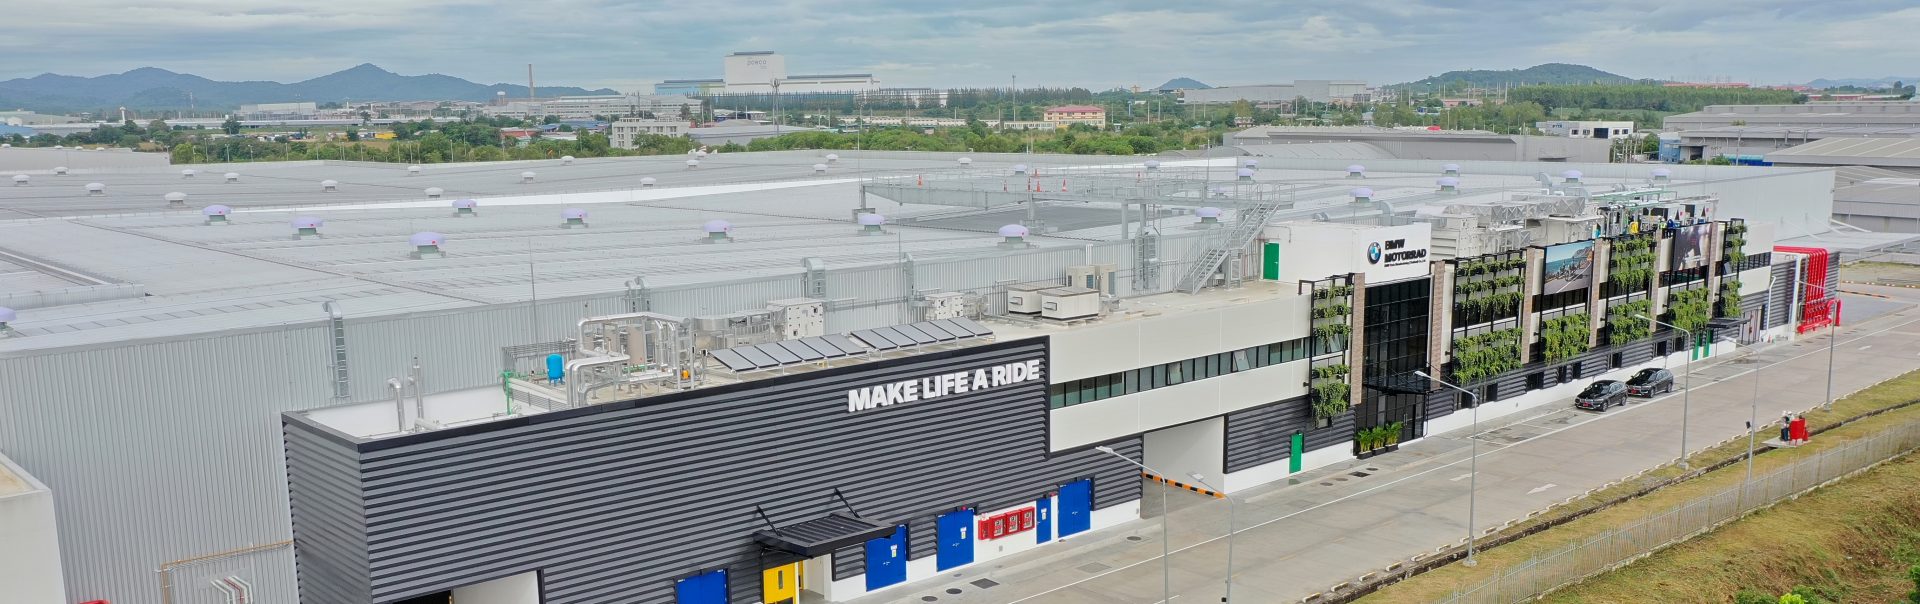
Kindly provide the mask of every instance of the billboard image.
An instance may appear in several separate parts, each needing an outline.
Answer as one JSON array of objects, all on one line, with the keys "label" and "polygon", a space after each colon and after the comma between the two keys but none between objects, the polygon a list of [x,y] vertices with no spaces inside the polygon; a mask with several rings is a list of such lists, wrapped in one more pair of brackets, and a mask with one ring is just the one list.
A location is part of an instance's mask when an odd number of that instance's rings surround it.
[{"label": "billboard image", "polygon": [[1550,246],[1545,249],[1545,259],[1543,275],[1543,294],[1553,294],[1586,288],[1591,285],[1594,265],[1594,240],[1584,241]]},{"label": "billboard image", "polygon": [[1674,230],[1672,265],[1675,269],[1690,268],[1704,264],[1708,258],[1708,243],[1712,227],[1711,223],[1682,227]]}]

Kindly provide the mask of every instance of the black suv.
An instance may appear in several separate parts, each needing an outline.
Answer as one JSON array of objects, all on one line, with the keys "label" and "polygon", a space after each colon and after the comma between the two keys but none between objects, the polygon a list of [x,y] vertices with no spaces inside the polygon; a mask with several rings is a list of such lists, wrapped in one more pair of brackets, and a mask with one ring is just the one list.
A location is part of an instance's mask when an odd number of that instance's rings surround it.
[{"label": "black suv", "polygon": [[1650,397],[1662,392],[1671,392],[1674,387],[1674,376],[1669,370],[1660,368],[1647,368],[1639,371],[1626,382],[1629,395]]},{"label": "black suv", "polygon": [[1625,405],[1627,397],[1627,385],[1617,380],[1600,380],[1591,384],[1576,396],[1575,407],[1582,409],[1587,409],[1604,412],[1609,407],[1619,405]]}]

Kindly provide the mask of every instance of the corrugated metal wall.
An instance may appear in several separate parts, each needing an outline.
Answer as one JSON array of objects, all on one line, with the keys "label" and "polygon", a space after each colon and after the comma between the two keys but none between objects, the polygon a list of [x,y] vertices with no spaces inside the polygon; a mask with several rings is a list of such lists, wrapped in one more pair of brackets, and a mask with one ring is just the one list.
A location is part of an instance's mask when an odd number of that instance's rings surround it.
[{"label": "corrugated metal wall", "polygon": [[1766,298],[1769,310],[1764,327],[1770,329],[1788,324],[1794,312],[1792,306],[1797,277],[1794,258],[1785,256],[1776,256],[1780,259],[1771,266],[1771,279]]},{"label": "corrugated metal wall", "polygon": [[1263,464],[1287,460],[1291,454],[1291,437],[1296,432],[1303,432],[1307,452],[1337,445],[1351,447],[1355,421],[1352,411],[1336,417],[1327,428],[1316,428],[1307,397],[1298,397],[1227,414],[1225,421],[1225,472],[1237,472]]},{"label": "corrugated metal wall", "polygon": [[362,602],[369,591],[367,544],[365,529],[360,457],[353,444],[305,422],[286,420],[283,424],[287,460],[292,526],[298,546],[297,576],[306,578],[300,587],[307,602]]},{"label": "corrugated metal wall", "polygon": [[[907,522],[916,558],[932,551],[934,516],[966,505],[989,509],[1035,499],[1067,481],[1094,476],[1096,507],[1138,499],[1142,484],[1131,464],[1091,450],[1048,455],[1046,379],[853,413],[847,411],[847,390],[962,370],[1046,358],[1046,340],[1034,338],[906,358],[383,440],[358,445],[371,587],[354,601],[386,602],[536,569],[541,570],[546,602],[672,602],[674,578],[725,566],[736,601],[758,600],[761,553],[751,534],[766,527],[755,505],[783,525],[845,509],[832,493],[837,487],[862,515],[883,522]],[[352,567],[360,559],[332,547],[338,541],[302,531],[297,535],[303,595],[332,602],[327,569]],[[295,526],[340,521],[305,514],[337,498],[334,493],[294,502]],[[317,441],[290,435],[288,451],[296,471],[325,463],[301,459]],[[1123,452],[1139,454],[1138,437],[1117,443]],[[336,453],[352,454],[347,445],[335,443]],[[307,556],[328,558],[308,566]]]}]

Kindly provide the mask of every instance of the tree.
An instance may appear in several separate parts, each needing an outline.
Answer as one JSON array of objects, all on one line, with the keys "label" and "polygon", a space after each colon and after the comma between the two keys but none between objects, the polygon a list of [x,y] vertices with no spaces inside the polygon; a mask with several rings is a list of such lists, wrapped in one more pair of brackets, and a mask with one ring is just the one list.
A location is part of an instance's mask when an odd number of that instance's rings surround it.
[{"label": "tree", "polygon": [[225,133],[229,135],[235,135],[239,134],[241,127],[240,121],[235,117],[230,115],[222,124],[222,128]]},{"label": "tree", "polygon": [[368,111],[364,110],[359,113],[363,125],[369,125],[372,119],[373,119],[373,115]]},{"label": "tree", "polygon": [[361,136],[358,128],[349,128],[346,132],[345,137],[348,142],[356,142],[361,140]]},{"label": "tree", "polygon": [[679,115],[680,119],[685,120],[691,119],[691,110],[689,106],[683,103],[680,107]]}]

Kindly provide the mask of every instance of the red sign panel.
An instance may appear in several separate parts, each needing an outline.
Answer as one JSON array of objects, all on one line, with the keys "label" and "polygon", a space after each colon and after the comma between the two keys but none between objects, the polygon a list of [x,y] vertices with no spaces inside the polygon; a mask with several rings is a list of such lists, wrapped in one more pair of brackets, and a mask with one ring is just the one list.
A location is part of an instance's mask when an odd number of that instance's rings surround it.
[{"label": "red sign panel", "polygon": [[977,536],[984,540],[997,539],[1032,530],[1036,527],[1036,509],[1030,506],[982,518],[979,521]]}]

